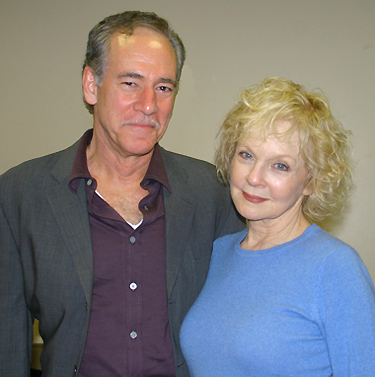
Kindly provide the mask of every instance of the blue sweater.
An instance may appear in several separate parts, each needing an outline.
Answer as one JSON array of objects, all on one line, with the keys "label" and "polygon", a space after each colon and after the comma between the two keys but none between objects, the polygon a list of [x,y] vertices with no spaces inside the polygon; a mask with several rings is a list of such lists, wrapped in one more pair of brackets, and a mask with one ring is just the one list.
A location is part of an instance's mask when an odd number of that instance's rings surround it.
[{"label": "blue sweater", "polygon": [[208,277],[202,292],[184,320],[180,334],[182,349],[190,370],[192,377],[293,377],[327,377],[332,376],[375,377],[375,294],[371,278],[355,250],[313,224],[297,239],[266,250],[250,251],[241,249],[240,244],[248,230],[218,239],[215,243]]}]

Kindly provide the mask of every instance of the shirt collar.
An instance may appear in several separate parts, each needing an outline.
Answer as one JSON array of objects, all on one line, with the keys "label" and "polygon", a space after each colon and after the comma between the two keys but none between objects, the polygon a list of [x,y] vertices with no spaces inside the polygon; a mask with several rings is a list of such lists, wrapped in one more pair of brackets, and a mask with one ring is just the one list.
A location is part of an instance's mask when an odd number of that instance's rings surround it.
[{"label": "shirt collar", "polygon": [[150,163],[144,178],[141,183],[145,183],[148,179],[148,181],[153,180],[158,182],[168,189],[169,192],[172,192],[168,179],[161,153],[159,144],[156,144],[153,153]]},{"label": "shirt collar", "polygon": [[[90,174],[87,164],[86,150],[91,141],[93,134],[93,129],[90,129],[85,132],[80,141],[78,147],[69,180],[69,188],[76,194],[81,180],[81,179],[90,180],[95,180]],[[161,153],[159,144],[156,144],[152,155],[151,160],[142,183],[147,185],[151,181],[156,181],[163,185],[172,193],[168,179]]]}]

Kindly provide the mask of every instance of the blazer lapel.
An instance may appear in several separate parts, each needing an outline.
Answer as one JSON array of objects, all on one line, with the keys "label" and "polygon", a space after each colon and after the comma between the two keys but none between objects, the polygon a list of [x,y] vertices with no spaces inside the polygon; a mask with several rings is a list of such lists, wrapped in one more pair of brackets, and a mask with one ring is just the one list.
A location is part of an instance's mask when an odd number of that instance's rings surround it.
[{"label": "blazer lapel", "polygon": [[[87,301],[91,303],[94,270],[90,228],[88,215],[85,182],[82,180],[75,195],[68,186],[70,173],[73,161],[69,155],[67,160],[63,160],[57,163],[51,174],[55,177],[54,183],[46,191],[47,196],[56,220],[73,259],[79,279],[80,279]],[[69,148],[67,152],[72,149],[73,159],[74,159],[76,148]]]},{"label": "blazer lapel", "polygon": [[167,287],[168,297],[170,297],[172,291],[179,272],[191,227],[195,209],[195,202],[192,191],[189,189],[188,178],[181,166],[178,166],[168,153],[161,148],[163,158],[172,192],[172,194],[164,187],[164,201],[166,221],[166,261]]}]

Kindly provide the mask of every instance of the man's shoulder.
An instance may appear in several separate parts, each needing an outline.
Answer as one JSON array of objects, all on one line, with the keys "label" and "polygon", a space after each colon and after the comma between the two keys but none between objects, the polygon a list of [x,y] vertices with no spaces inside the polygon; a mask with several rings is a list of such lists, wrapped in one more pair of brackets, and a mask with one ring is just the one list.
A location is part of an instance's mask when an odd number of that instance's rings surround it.
[{"label": "man's shoulder", "polygon": [[208,177],[216,179],[216,170],[213,164],[206,161],[195,158],[166,150],[164,148],[160,148],[164,163],[167,171],[180,171],[182,168],[187,174],[194,173],[194,176],[204,174]]},{"label": "man's shoulder", "polygon": [[14,182],[14,183],[27,182],[31,183],[35,179],[39,179],[43,176],[51,173],[51,171],[57,168],[61,171],[67,172],[71,169],[75,156],[78,144],[78,141],[75,144],[65,149],[40,157],[26,161],[10,169],[0,176],[0,186],[5,185],[3,184]]}]

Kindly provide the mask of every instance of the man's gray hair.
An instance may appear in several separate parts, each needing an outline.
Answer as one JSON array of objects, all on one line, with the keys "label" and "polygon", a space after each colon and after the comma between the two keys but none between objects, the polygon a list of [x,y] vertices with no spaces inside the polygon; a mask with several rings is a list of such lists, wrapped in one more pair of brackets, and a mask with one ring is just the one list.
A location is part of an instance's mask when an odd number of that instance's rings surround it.
[{"label": "man's gray hair", "polygon": [[[133,34],[135,29],[139,27],[144,27],[152,29],[166,37],[173,47],[176,56],[177,64],[176,81],[178,85],[180,79],[182,70],[184,64],[186,53],[184,46],[178,34],[173,31],[169,23],[164,19],[151,12],[131,11],[128,11],[107,17],[93,27],[89,34],[85,58],[83,65],[82,74],[86,66],[91,67],[93,70],[97,84],[100,86],[106,71],[107,61],[107,50],[109,45],[110,37],[117,32],[122,33],[129,36]],[[84,98],[85,105],[91,114],[93,114],[93,105],[88,104]]]}]

